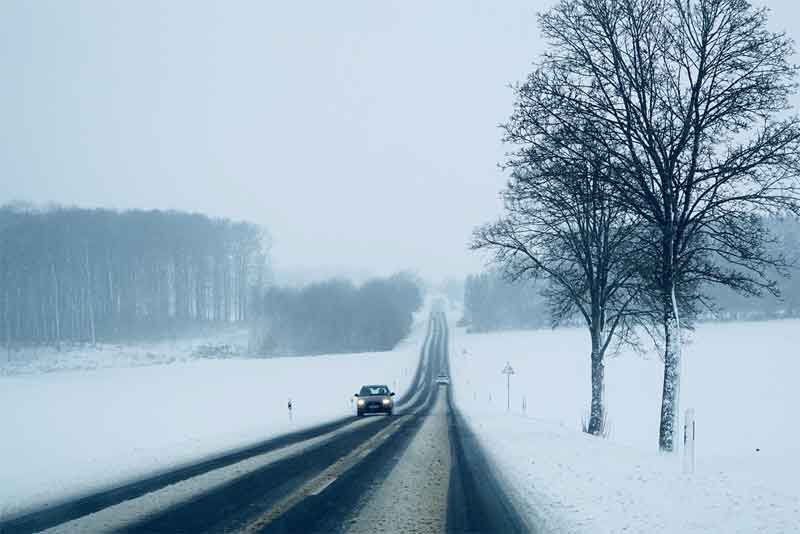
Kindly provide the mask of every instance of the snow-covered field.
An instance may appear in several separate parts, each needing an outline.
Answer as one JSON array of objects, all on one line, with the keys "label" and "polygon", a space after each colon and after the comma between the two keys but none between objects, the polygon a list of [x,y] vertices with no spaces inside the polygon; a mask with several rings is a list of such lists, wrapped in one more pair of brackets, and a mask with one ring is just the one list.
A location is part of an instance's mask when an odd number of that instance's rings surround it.
[{"label": "snow-covered field", "polygon": [[[605,533],[800,532],[800,431],[797,424],[797,378],[800,374],[800,321],[783,321],[700,325],[684,349],[684,379],[682,387],[682,408],[694,407],[697,421],[696,472],[683,475],[680,453],[668,457],[656,453],[662,365],[658,357],[624,353],[607,362],[606,389],[610,434],[607,440],[580,433],[582,419],[587,414],[589,394],[588,335],[582,328],[466,335],[461,328],[451,333],[451,362],[457,405],[466,415],[517,496],[541,522],[555,531]],[[500,371],[509,361],[517,373],[511,378],[511,413],[506,414],[506,377]]]},{"label": "snow-covered field", "polygon": [[[54,364],[51,358],[38,358],[39,364],[17,367],[0,378],[0,518],[153,473],[290,431],[353,413],[352,395],[363,383],[387,383],[401,395],[412,381],[425,331],[427,316],[421,313],[411,336],[392,352],[267,359],[193,357],[179,346],[173,358],[166,347],[141,361],[118,355],[147,353],[149,349],[111,349],[109,354],[99,350]],[[293,419],[289,420],[286,400],[293,400]],[[109,361],[117,361],[118,366],[109,368]],[[59,372],[34,373],[35,369]]]},{"label": "snow-covered field", "polygon": [[248,330],[241,328],[227,328],[203,335],[153,342],[119,344],[99,343],[95,345],[81,344],[72,345],[64,344],[59,348],[48,346],[0,349],[0,376],[4,376],[69,371],[81,371],[112,368],[136,367],[194,361],[201,358],[212,359],[221,359],[247,354]]}]

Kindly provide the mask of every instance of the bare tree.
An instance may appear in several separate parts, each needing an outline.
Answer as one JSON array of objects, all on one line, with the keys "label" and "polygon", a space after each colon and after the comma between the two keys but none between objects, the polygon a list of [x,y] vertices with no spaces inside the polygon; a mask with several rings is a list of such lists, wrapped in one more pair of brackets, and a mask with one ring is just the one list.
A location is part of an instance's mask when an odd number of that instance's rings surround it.
[{"label": "bare tree", "polygon": [[[587,432],[596,435],[603,434],[606,415],[604,396],[604,358],[613,339],[629,340],[637,313],[635,307],[638,287],[636,262],[631,260],[637,253],[637,220],[626,212],[611,195],[605,174],[617,172],[607,155],[587,143],[564,151],[553,145],[544,150],[527,146],[510,158],[508,164],[514,171],[504,195],[506,212],[501,221],[476,229],[472,249],[488,249],[494,251],[495,259],[512,278],[533,277],[545,279],[548,287],[546,292],[555,324],[579,313],[589,330],[591,342],[591,402]],[[523,142],[509,127],[506,141]],[[574,157],[570,150],[580,150],[581,158]]]},{"label": "bare tree", "polygon": [[768,266],[781,266],[782,258],[769,255],[763,245],[769,235],[754,215],[798,210],[797,170],[800,121],[788,115],[788,95],[794,91],[796,70],[788,61],[794,49],[788,36],[766,30],[767,9],[755,9],[746,0],[564,0],[540,17],[541,26],[551,45],[536,69],[517,90],[518,101],[511,125],[531,146],[562,144],[566,132],[582,135],[573,125],[592,120],[596,142],[603,144],[626,171],[613,176],[614,195],[653,229],[655,244],[650,274],[656,295],[664,339],[664,374],[659,441],[661,450],[673,451],[680,386],[680,311],[688,304],[681,299],[708,282],[723,284],[748,294],[775,290],[775,284],[763,276]]}]

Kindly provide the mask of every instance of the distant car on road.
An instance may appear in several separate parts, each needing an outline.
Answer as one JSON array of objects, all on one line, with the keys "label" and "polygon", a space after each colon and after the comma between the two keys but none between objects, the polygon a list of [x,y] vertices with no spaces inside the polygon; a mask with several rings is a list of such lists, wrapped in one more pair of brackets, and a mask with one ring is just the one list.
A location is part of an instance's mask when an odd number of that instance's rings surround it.
[{"label": "distant car on road", "polygon": [[448,376],[447,375],[442,373],[437,376],[435,380],[436,384],[441,385],[448,385],[450,384],[450,380]]},{"label": "distant car on road", "polygon": [[392,416],[394,404],[392,397],[396,394],[385,385],[364,385],[355,396],[358,397],[357,404],[357,416],[360,417],[367,413],[384,413]]}]

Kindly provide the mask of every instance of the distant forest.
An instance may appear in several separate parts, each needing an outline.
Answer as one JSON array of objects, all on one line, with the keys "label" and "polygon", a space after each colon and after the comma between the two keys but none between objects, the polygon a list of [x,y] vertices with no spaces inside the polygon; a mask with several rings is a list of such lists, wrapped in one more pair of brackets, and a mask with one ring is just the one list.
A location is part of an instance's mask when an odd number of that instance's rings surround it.
[{"label": "distant forest", "polygon": [[171,211],[115,211],[104,209],[55,208],[47,209],[7,206],[0,209],[0,337],[6,345],[48,343],[109,341],[174,334],[177,330],[204,324],[244,321],[248,318],[252,289],[264,285],[268,262],[263,230],[252,224]]},{"label": "distant forest", "polygon": [[[480,332],[508,329],[538,328],[547,326],[552,322],[546,299],[542,294],[543,287],[529,282],[509,282],[497,271],[467,276],[464,287],[464,309],[462,323],[469,331]],[[766,274],[774,280],[780,293],[779,298],[765,291],[761,297],[745,297],[722,285],[707,286],[703,289],[704,305],[698,308],[696,315],[686,319],[701,321],[754,320],[800,317],[800,269],[794,269],[786,273],[781,273],[773,269]],[[781,219],[774,218],[767,223],[775,238],[773,242],[767,244],[771,251],[783,254],[789,261],[800,262],[800,221],[791,218]]]},{"label": "distant forest", "polygon": [[513,283],[503,279],[500,273],[493,271],[467,277],[464,286],[464,315],[462,321],[471,332],[485,332],[495,330],[536,328],[548,325],[548,318],[545,300],[540,294],[541,288],[529,282],[521,282]]},{"label": "distant forest", "polygon": [[254,327],[255,344],[262,353],[272,355],[290,355],[377,351],[390,350],[410,333],[414,313],[421,307],[423,296],[420,282],[413,275],[402,273],[386,278],[373,278],[358,287],[348,280],[334,279],[297,288],[274,287],[267,290],[260,299],[257,307],[258,319]]}]

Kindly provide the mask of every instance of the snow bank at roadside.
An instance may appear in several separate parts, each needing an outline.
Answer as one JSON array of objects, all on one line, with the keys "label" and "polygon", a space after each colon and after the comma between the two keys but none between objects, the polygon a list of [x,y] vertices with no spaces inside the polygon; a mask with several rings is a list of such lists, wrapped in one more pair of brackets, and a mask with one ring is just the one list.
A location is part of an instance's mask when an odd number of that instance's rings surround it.
[{"label": "snow bank at roadside", "polygon": [[[661,366],[660,361],[626,353],[608,362],[606,387],[611,431],[608,439],[593,438],[580,432],[580,423],[588,408],[589,376],[586,333],[579,329],[466,335],[460,328],[451,335],[451,369],[457,403],[514,492],[528,508],[528,513],[553,532],[646,532],[651,533],[749,532],[793,532],[800,526],[800,461],[800,431],[794,423],[796,378],[800,369],[795,347],[800,346],[800,320],[775,322],[701,325],[684,351],[683,406],[697,409],[697,467],[694,475],[682,474],[679,454],[665,457],[656,452]],[[511,413],[506,413],[506,377],[499,372],[508,360],[518,373],[512,377]]]},{"label": "snow bank at roadside", "polygon": [[[402,395],[413,379],[425,330],[425,321],[419,320],[411,336],[392,352],[268,359],[179,360],[169,365],[154,365],[69,372],[0,376],[0,429],[0,518],[132,479],[291,431],[352,414],[351,396],[363,383],[387,383]],[[287,399],[293,399],[293,420],[288,420]]]}]

